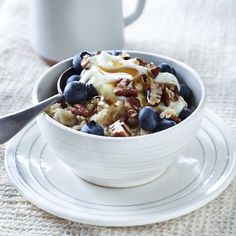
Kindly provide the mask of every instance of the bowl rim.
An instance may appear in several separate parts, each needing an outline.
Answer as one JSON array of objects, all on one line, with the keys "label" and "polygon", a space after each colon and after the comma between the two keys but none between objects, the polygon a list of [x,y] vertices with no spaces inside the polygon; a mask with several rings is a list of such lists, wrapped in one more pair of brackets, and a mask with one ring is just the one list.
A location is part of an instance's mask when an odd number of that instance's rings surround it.
[{"label": "bowl rim", "polygon": [[[132,50],[128,50],[124,49],[125,52],[151,56],[154,57],[158,57],[163,59],[174,63],[179,65],[189,71],[195,77],[199,84],[201,89],[202,95],[198,104],[196,108],[191,115],[184,120],[177,124],[177,125],[161,131],[149,134],[143,135],[124,137],[101,136],[97,135],[89,134],[78,131],[64,125],[55,120],[44,112],[43,113],[44,117],[52,124],[57,127],[64,130],[66,132],[88,138],[104,140],[116,140],[114,141],[142,139],[146,137],[160,136],[169,132],[173,132],[177,129],[179,129],[188,122],[188,124],[192,120],[204,109],[206,101],[206,90],[202,80],[199,74],[192,68],[188,65],[174,58],[166,56],[159,54],[148,52]],[[37,93],[40,83],[51,71],[64,64],[72,60],[73,56],[57,63],[51,67],[45,72],[42,75],[37,81],[33,89],[32,98],[33,96],[33,103],[35,104],[39,103]],[[110,52],[114,50],[102,50]]]}]

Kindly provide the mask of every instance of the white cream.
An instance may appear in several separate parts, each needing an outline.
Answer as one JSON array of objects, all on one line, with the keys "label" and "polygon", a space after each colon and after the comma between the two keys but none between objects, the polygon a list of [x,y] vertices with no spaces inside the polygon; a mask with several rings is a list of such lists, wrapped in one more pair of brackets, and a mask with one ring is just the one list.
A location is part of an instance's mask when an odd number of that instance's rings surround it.
[{"label": "white cream", "polygon": [[130,75],[125,73],[110,73],[102,71],[101,69],[95,66],[90,66],[92,67],[88,70],[84,70],[81,75],[81,79],[80,82],[89,84],[93,84],[93,85],[101,96],[103,96],[107,100],[110,96],[110,100],[115,101],[117,98],[115,94],[114,93],[114,82],[122,78],[126,78],[131,80],[134,78]]},{"label": "white cream", "polygon": [[120,56],[114,56],[109,54],[105,52],[100,52],[102,53],[89,58],[90,68],[82,72],[80,82],[84,83],[91,84],[95,87],[99,94],[107,98],[110,96],[113,101],[115,100],[114,89],[114,82],[122,78],[126,78],[132,80],[137,76],[142,73],[147,74],[149,69],[144,67],[137,64],[138,63],[136,59],[125,60]]},{"label": "white cream", "polygon": [[[89,84],[93,84],[93,85],[101,96],[114,102],[118,100],[124,100],[124,97],[117,97],[114,93],[114,82],[122,78],[126,78],[132,80],[137,76],[141,74],[148,74],[150,71],[150,69],[143,66],[139,65],[136,59],[123,60],[122,56],[114,56],[109,54],[105,52],[100,52],[102,53],[89,58],[90,68],[82,71],[80,82]],[[167,107],[162,103],[157,107],[162,111],[168,112],[168,110],[174,110],[178,115],[187,104],[183,98],[180,95],[178,101],[174,102],[170,102],[170,105]],[[178,80],[173,74],[169,73],[160,73],[155,77],[154,81],[158,83],[165,83],[172,84],[177,86],[178,90],[180,90],[180,86]]]},{"label": "white cream", "polygon": [[179,115],[183,108],[187,107],[188,105],[184,99],[183,100],[183,96],[182,98],[180,95],[178,101],[174,102],[171,101],[169,106],[166,106],[162,103],[159,104],[158,108],[161,110],[166,112],[167,114],[168,112],[168,110],[173,110],[175,111],[177,115]]},{"label": "white cream", "polygon": [[180,91],[180,87],[179,83],[177,79],[173,74],[165,72],[166,73],[160,73],[156,76],[154,80],[156,81],[154,82],[161,83],[165,83],[172,84],[176,85],[179,91]]},{"label": "white cream", "polygon": [[137,70],[140,74],[144,73],[145,75],[148,71],[148,68],[146,68],[142,66],[139,65],[137,60],[136,59],[132,59],[124,60],[121,55],[117,56],[111,55],[110,54],[103,51],[101,54],[99,54],[90,58],[90,63],[97,67],[103,68],[114,71],[115,72],[120,69],[125,68],[132,68]]},{"label": "white cream", "polygon": [[135,59],[124,60],[121,56],[114,56],[109,54],[105,52],[103,52],[100,54],[89,58],[89,62],[91,66],[88,70],[84,70],[81,75],[81,79],[80,82],[84,83],[93,84],[96,89],[101,89],[103,85],[114,82],[120,79],[121,78],[126,78],[130,80],[133,80],[136,75],[144,73],[147,74],[149,69],[144,67],[137,64],[137,60]]},{"label": "white cream", "polygon": [[99,68],[95,66],[93,66],[88,70],[84,70],[81,75],[81,79],[80,82],[89,84],[93,84],[95,88],[99,88],[108,83],[112,83],[120,79],[121,78],[127,78],[131,80],[134,78],[130,75],[126,73],[111,73],[105,72]]}]

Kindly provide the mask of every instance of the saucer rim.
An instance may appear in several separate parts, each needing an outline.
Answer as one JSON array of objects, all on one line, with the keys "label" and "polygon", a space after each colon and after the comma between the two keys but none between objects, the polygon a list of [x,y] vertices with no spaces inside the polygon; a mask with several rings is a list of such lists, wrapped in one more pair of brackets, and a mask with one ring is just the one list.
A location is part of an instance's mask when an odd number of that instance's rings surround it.
[{"label": "saucer rim", "polygon": [[[58,205],[52,205],[49,200],[42,197],[35,198],[35,193],[38,194],[31,187],[24,183],[21,178],[16,178],[15,174],[10,172],[11,167],[8,165],[9,161],[8,159],[12,157],[15,153],[15,148],[19,142],[20,138],[25,135],[25,133],[21,133],[8,142],[5,153],[5,168],[9,178],[14,187],[29,201],[38,208],[43,210],[58,217],[76,222],[92,225],[103,226],[123,227],[132,226],[144,225],[156,223],[176,218],[185,215],[198,209],[202,207],[214,199],[227,188],[233,179],[236,174],[236,158],[235,139],[232,133],[222,119],[218,117],[215,113],[208,109],[207,108],[203,116],[210,117],[217,123],[223,125],[225,134],[226,140],[229,145],[231,153],[233,149],[233,156],[230,155],[233,160],[233,165],[228,169],[228,173],[222,177],[224,178],[221,184],[212,192],[203,198],[199,197],[198,201],[193,203],[192,205],[183,206],[177,206],[177,210],[162,216],[158,216],[158,220],[155,216],[155,213],[151,215],[149,214],[151,213],[145,214],[149,217],[142,217],[134,218],[135,220],[126,221],[122,221],[120,216],[119,221],[114,217],[108,220],[95,215],[85,214],[83,211],[81,215],[78,214],[75,216],[66,213],[64,208]],[[223,178],[221,177],[217,182],[210,186],[211,187],[217,184]],[[31,129],[35,124],[33,121],[31,124]],[[190,202],[194,200],[191,198]]]}]

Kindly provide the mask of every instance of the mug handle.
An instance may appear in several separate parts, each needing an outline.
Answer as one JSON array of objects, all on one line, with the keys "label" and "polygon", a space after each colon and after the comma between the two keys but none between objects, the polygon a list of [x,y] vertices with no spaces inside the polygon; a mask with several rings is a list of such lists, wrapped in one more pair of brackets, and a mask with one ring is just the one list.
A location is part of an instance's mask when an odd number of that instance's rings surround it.
[{"label": "mug handle", "polygon": [[130,24],[136,20],[141,14],[144,8],[145,2],[147,0],[138,0],[136,6],[135,11],[128,16],[126,17],[124,17],[124,22],[125,26],[129,25]]}]

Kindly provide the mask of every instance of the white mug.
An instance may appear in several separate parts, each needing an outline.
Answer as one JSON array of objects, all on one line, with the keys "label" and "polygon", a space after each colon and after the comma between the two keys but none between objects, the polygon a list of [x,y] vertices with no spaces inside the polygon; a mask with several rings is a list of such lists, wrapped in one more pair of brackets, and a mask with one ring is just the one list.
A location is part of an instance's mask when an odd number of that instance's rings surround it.
[{"label": "white mug", "polygon": [[116,49],[122,49],[124,42],[124,27],[137,19],[141,14],[146,0],[138,0],[135,10],[132,14],[125,18],[123,18],[122,11],[122,5],[121,0],[31,0],[31,20],[32,24],[31,31],[31,38],[33,49],[43,58],[56,62],[72,56],[81,51],[87,50],[90,51]]}]

